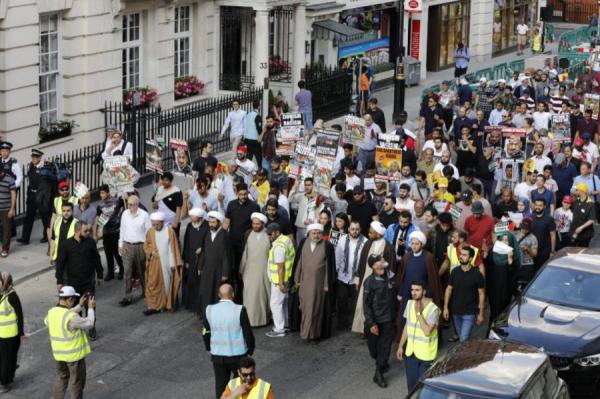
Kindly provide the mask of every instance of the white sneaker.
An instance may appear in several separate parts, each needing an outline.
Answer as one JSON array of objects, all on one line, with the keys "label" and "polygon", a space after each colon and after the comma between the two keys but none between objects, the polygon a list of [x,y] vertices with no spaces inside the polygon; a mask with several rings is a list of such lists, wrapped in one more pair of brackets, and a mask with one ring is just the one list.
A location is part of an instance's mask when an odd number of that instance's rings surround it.
[{"label": "white sneaker", "polygon": [[278,332],[273,330],[266,333],[266,336],[272,338],[284,337],[287,334],[284,332]]}]

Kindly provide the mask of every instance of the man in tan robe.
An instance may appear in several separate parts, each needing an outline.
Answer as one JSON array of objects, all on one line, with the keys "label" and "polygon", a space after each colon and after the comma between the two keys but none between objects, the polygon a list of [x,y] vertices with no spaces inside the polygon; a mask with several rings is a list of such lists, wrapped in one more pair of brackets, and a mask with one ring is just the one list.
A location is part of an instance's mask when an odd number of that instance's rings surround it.
[{"label": "man in tan robe", "polygon": [[251,214],[251,226],[252,230],[247,232],[244,241],[244,250],[242,256],[240,267],[240,272],[242,276],[244,304],[247,310],[251,327],[265,326],[269,321],[270,284],[268,270],[268,259],[271,243],[264,227],[267,221],[267,217],[261,213],[255,212]]},{"label": "man in tan robe", "polygon": [[145,293],[147,308],[144,312],[146,316],[166,310],[173,311],[175,307],[177,297],[181,282],[181,270],[182,262],[177,237],[173,229],[164,225],[165,217],[162,212],[156,212],[151,215],[152,228],[147,232],[144,247],[146,258]]},{"label": "man in tan robe", "polygon": [[322,239],[323,227],[320,223],[307,226],[308,237],[302,240],[296,253],[294,280],[298,286],[299,308],[301,314],[300,331],[301,338],[316,342],[321,339],[331,337],[332,319],[335,295],[333,291],[335,279],[335,252],[332,244]]}]

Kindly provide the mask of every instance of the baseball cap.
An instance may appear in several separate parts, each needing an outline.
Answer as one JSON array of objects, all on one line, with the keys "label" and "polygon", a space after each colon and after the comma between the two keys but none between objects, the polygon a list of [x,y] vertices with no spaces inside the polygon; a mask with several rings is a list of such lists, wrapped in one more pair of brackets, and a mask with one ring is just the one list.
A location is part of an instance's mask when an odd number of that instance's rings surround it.
[{"label": "baseball cap", "polygon": [[277,223],[272,223],[268,225],[266,229],[267,234],[271,234],[277,231],[280,231],[281,229],[280,225]]},{"label": "baseball cap", "polygon": [[364,190],[362,186],[358,185],[353,188],[353,195],[362,194],[364,193]]},{"label": "baseball cap", "polygon": [[472,192],[470,191],[465,191],[461,193],[461,198],[463,201],[467,201],[472,199]]},{"label": "baseball cap", "polygon": [[64,181],[61,181],[58,185],[58,187],[59,189],[64,188],[68,188],[69,186],[68,182]]},{"label": "baseball cap", "polygon": [[484,209],[482,204],[481,201],[476,201],[472,203],[471,212],[474,213],[483,213]]},{"label": "baseball cap", "polygon": [[567,203],[572,204],[574,202],[572,197],[570,196],[566,196],[564,197],[563,197],[562,201],[563,203]]}]

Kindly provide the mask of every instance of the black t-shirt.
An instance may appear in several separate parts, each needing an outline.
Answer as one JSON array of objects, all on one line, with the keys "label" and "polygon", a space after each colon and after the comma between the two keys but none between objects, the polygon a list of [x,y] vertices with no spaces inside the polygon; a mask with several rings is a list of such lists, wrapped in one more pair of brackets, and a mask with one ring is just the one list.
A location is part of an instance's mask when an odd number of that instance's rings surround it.
[{"label": "black t-shirt", "polygon": [[[395,210],[389,214],[383,210],[379,213],[379,220],[386,228],[390,225],[398,222],[399,212]],[[364,232],[362,233],[366,236]]]},{"label": "black t-shirt", "polygon": [[268,219],[267,223],[265,227],[269,226],[271,224],[276,223],[280,226],[280,230],[281,234],[286,235],[288,235],[292,233],[291,223],[290,222],[287,216],[285,217],[281,215],[278,215],[276,219],[272,220]]},{"label": "black t-shirt", "polygon": [[182,207],[183,205],[183,195],[181,191],[177,191],[165,197],[161,200],[172,212],[176,212],[177,207]]},{"label": "black t-shirt", "polygon": [[549,232],[556,231],[556,226],[554,220],[551,216],[545,214],[541,217],[533,216],[533,221],[531,225],[531,233],[534,234],[538,241],[538,254],[549,254],[551,251],[551,240]]},{"label": "black t-shirt", "polygon": [[218,161],[214,156],[210,155],[207,158],[200,156],[195,160],[194,161],[192,166],[192,170],[200,173],[204,173],[206,165],[216,168],[218,164]]},{"label": "black t-shirt", "polygon": [[501,201],[494,205],[494,208],[493,213],[495,218],[499,219],[507,212],[517,212],[518,210],[517,204],[518,203],[513,200],[512,200],[507,204],[503,201]]},{"label": "black t-shirt", "polygon": [[251,228],[251,214],[255,212],[260,212],[260,208],[255,201],[247,200],[244,204],[240,204],[239,200],[234,200],[229,202],[225,216],[230,222],[229,236],[233,245],[242,245],[243,243],[244,236],[247,230]]},{"label": "black t-shirt", "polygon": [[448,186],[447,190],[450,194],[455,195],[461,193],[461,188],[462,188],[461,184],[459,180],[454,178],[448,182]]},{"label": "black t-shirt", "polygon": [[351,219],[359,222],[361,228],[361,232],[365,235],[367,235],[369,230],[370,224],[373,220],[373,216],[375,216],[378,214],[377,210],[375,206],[371,201],[368,200],[364,202],[359,204],[352,201],[348,206],[347,212],[351,217]]},{"label": "black t-shirt", "polygon": [[453,314],[460,315],[466,315],[477,314],[479,310],[479,298],[478,289],[483,289],[485,286],[484,278],[477,268],[471,268],[466,273],[460,266],[455,268],[450,275],[448,284],[452,287],[452,293],[450,303],[450,309]]}]

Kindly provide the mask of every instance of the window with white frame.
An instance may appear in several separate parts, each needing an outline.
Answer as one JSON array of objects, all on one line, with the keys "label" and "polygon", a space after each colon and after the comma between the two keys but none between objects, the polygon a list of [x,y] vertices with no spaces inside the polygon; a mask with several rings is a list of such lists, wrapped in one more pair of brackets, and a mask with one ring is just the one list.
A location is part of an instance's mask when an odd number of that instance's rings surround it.
[{"label": "window with white frame", "polygon": [[191,43],[191,29],[190,31],[191,6],[181,6],[179,7],[175,7],[174,26],[174,32],[175,36],[174,45],[174,74],[176,78],[190,75],[191,67],[190,63]]},{"label": "window with white frame", "polygon": [[40,126],[44,127],[53,122],[57,121],[59,115],[58,106],[59,63],[58,34],[58,14],[40,15],[39,64],[39,97],[40,119]]},{"label": "window with white frame", "polygon": [[122,85],[123,89],[132,89],[140,86],[141,50],[141,17],[140,13],[122,15]]}]

